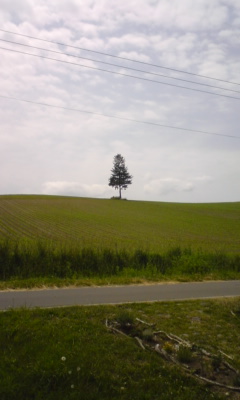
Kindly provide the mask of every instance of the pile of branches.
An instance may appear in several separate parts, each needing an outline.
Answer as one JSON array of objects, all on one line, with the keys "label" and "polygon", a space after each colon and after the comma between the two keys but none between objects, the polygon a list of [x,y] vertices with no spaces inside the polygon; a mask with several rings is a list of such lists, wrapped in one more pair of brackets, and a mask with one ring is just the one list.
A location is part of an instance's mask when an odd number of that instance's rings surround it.
[{"label": "pile of branches", "polygon": [[157,352],[163,359],[172,364],[176,365],[189,374],[206,383],[221,389],[221,388],[236,392],[240,392],[240,376],[239,371],[232,366],[229,361],[233,361],[232,357],[220,350],[217,354],[213,354],[200,347],[185,340],[176,335],[160,330],[155,331],[155,324],[150,324],[136,317],[135,321],[131,320],[120,321],[114,320],[113,321],[107,320],[105,322],[107,329],[116,334],[120,334],[130,338],[134,338],[143,351],[148,350]]}]

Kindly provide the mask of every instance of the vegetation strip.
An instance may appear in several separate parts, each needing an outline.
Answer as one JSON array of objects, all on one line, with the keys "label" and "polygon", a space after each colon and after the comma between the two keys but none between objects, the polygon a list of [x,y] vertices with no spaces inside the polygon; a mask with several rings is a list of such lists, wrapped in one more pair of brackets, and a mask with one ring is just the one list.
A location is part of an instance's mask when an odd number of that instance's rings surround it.
[{"label": "vegetation strip", "polygon": [[64,279],[99,278],[117,277],[120,278],[127,277],[132,278],[136,277],[148,280],[170,280],[176,278],[184,280],[200,280],[215,277],[221,279],[238,279],[240,276],[240,255],[236,254],[208,253],[195,253],[189,249],[173,248],[164,253],[152,253],[141,250],[137,250],[133,252],[124,250],[83,248],[73,249],[64,248],[60,249],[53,246],[37,243],[35,245],[15,243],[8,241],[0,242],[0,280],[5,281],[10,281],[16,279],[20,280],[48,278]]}]

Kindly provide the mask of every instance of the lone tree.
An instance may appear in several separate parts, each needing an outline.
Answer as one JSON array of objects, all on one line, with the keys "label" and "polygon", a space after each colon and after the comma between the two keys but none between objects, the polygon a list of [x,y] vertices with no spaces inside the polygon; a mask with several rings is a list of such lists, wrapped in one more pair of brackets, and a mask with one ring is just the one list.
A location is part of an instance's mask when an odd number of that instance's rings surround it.
[{"label": "lone tree", "polygon": [[114,158],[113,165],[114,163],[114,165],[111,171],[112,173],[111,177],[109,179],[109,186],[115,187],[115,189],[119,189],[119,197],[121,200],[121,193],[122,189],[126,190],[128,186],[128,185],[132,184],[132,179],[133,177],[128,173],[128,169],[125,165],[125,161],[124,157],[121,156],[121,154],[117,154]]}]

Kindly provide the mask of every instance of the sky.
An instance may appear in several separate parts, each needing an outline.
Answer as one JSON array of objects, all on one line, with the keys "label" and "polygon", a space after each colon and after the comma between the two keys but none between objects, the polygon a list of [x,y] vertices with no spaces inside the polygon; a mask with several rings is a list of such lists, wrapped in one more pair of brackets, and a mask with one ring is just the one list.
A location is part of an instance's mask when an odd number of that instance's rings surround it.
[{"label": "sky", "polygon": [[108,183],[115,154],[121,154],[133,179],[123,196],[130,200],[174,202],[225,202],[240,201],[240,134],[239,130],[240,112],[240,4],[239,0],[130,0],[126,1],[88,0],[0,0],[0,194],[41,194],[109,198],[118,194]]}]

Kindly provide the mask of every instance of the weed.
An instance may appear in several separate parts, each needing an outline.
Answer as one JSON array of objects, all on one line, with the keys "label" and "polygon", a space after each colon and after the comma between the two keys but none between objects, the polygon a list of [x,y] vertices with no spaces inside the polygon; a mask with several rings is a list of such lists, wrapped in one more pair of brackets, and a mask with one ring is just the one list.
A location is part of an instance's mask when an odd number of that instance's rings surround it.
[{"label": "weed", "polygon": [[169,354],[172,354],[173,353],[175,349],[174,345],[170,342],[165,342],[164,347],[163,345],[163,349]]},{"label": "weed", "polygon": [[132,314],[128,311],[123,310],[122,312],[121,310],[117,316],[117,321],[119,322],[120,326],[124,328],[128,326],[133,325],[134,321],[134,318]]},{"label": "weed", "polygon": [[186,346],[182,345],[180,345],[177,354],[177,358],[179,362],[184,363],[190,363],[192,360],[192,352],[190,348]]}]

